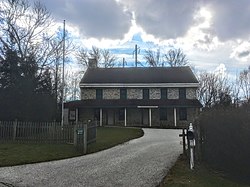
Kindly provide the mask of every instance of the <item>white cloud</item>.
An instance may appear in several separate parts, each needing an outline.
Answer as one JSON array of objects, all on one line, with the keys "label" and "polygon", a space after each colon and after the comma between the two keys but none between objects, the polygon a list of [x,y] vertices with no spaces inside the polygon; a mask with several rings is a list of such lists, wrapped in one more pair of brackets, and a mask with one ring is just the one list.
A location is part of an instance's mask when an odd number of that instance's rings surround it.
[{"label": "white cloud", "polygon": [[240,41],[234,46],[233,47],[233,51],[230,56],[232,58],[234,58],[238,60],[239,61],[245,62],[250,61],[250,42],[248,41]]},{"label": "white cloud", "polygon": [[93,38],[102,39],[106,38],[111,39],[119,39],[123,38],[124,34],[127,33],[131,25],[131,13],[124,8],[121,3],[113,0],[81,0],[83,1],[75,0],[42,0],[41,2],[45,4],[47,8],[51,11],[53,15],[59,22],[64,19],[72,25],[78,28],[79,33],[83,36],[89,38]]},{"label": "white cloud", "polygon": [[185,35],[193,21],[193,16],[198,7],[198,1],[192,0],[188,2],[181,0],[156,0],[158,1],[152,0],[123,0],[122,3],[124,3],[130,10],[134,12],[136,21],[139,26],[141,26],[146,33],[154,35],[157,38],[167,39],[174,38]]},{"label": "white cloud", "polygon": [[206,7],[208,7],[211,12],[213,16],[212,23],[212,27],[219,38],[219,39],[223,41],[230,40],[234,40],[240,38],[244,39],[248,39],[250,35],[249,31],[250,29],[250,5],[249,0],[228,0],[224,1],[220,0],[203,0],[204,3]]}]

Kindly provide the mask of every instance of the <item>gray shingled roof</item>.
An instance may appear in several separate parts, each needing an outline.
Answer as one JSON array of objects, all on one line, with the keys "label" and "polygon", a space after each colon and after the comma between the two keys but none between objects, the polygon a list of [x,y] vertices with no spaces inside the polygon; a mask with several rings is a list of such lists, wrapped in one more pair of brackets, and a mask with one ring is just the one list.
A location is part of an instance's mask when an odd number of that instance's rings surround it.
[{"label": "gray shingled roof", "polygon": [[137,83],[199,83],[189,66],[184,67],[142,67],[120,68],[89,68],[84,75],[80,83]]}]

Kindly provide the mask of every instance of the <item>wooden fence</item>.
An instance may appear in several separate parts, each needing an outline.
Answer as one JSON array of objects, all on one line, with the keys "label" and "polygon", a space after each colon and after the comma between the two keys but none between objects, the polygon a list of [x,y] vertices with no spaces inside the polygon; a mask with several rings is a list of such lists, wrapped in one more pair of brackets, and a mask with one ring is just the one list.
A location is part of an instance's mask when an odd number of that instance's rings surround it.
[{"label": "wooden fence", "polygon": [[[66,143],[75,144],[77,134],[75,129],[83,129],[85,124],[81,123],[75,124],[73,123],[66,125],[61,126],[61,123],[57,122],[20,122],[16,121],[6,122],[0,121],[0,142],[8,142],[13,141],[11,142],[26,143]],[[87,128],[86,138],[88,143],[94,142],[96,139],[96,124],[88,124],[86,130]]]}]

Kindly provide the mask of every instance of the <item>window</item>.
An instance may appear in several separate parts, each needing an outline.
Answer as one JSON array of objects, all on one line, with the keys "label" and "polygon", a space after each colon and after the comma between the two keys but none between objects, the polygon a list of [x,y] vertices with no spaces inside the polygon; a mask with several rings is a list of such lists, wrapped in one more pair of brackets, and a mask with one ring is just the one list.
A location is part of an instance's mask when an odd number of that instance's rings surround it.
[{"label": "window", "polygon": [[124,121],[125,119],[125,109],[119,109],[119,121]]},{"label": "window", "polygon": [[186,88],[179,88],[179,99],[186,99]]},{"label": "window", "polygon": [[167,120],[167,109],[165,108],[160,108],[160,120]]},{"label": "window", "polygon": [[187,120],[187,109],[185,108],[180,108],[179,111],[179,119],[182,120]]},{"label": "window", "polygon": [[143,89],[143,99],[149,99],[149,89]]},{"label": "window", "polygon": [[121,88],[120,91],[120,99],[127,99],[127,89],[125,88]]},{"label": "window", "polygon": [[162,88],[161,91],[161,99],[167,99],[167,88]]},{"label": "window", "polygon": [[96,99],[103,99],[103,90],[101,89],[96,89]]}]

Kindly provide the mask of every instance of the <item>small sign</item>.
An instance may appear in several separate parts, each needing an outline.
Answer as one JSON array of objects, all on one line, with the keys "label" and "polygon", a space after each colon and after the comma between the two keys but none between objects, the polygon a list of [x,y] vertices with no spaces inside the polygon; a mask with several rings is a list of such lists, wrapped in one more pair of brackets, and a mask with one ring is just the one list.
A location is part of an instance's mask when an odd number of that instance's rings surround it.
[{"label": "small sign", "polygon": [[76,119],[76,111],[74,110],[70,110],[69,115],[69,120],[71,121],[75,121]]},{"label": "small sign", "polygon": [[77,135],[83,135],[83,129],[78,129],[77,131]]}]

